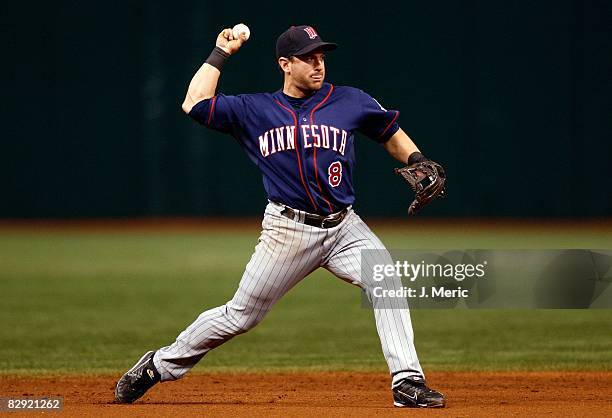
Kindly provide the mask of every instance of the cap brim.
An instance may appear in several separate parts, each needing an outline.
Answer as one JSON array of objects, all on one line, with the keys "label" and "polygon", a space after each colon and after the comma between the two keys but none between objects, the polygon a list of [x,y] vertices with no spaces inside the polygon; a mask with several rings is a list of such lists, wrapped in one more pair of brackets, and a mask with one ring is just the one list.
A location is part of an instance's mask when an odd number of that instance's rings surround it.
[{"label": "cap brim", "polygon": [[297,51],[292,55],[297,56],[305,55],[317,49],[322,49],[325,51],[330,51],[335,49],[339,46],[338,45],[334,43],[324,42],[320,42],[312,44],[311,44]]}]

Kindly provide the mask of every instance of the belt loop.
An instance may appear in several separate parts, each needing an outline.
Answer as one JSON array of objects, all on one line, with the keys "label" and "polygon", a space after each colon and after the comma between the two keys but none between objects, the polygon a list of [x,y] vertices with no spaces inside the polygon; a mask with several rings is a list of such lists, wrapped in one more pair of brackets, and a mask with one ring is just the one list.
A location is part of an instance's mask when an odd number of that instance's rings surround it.
[{"label": "belt loop", "polygon": [[297,210],[293,209],[291,209],[292,216],[292,220],[297,221],[295,222],[300,222],[300,214]]}]

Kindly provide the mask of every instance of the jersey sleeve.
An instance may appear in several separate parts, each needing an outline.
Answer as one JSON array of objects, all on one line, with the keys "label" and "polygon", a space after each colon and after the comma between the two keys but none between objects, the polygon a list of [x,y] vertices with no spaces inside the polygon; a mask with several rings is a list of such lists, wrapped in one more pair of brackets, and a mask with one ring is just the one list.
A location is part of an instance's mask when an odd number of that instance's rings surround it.
[{"label": "jersey sleeve", "polygon": [[245,96],[227,96],[222,94],[219,94],[209,99],[200,100],[189,112],[189,116],[201,124],[209,128],[225,133],[232,133],[237,128],[242,125],[246,111]]},{"label": "jersey sleeve", "polygon": [[382,106],[373,98],[363,91],[359,91],[360,106],[362,112],[359,125],[358,130],[370,138],[380,143],[388,141],[399,129],[399,125],[397,121],[399,116],[399,111],[395,110],[387,110]]}]

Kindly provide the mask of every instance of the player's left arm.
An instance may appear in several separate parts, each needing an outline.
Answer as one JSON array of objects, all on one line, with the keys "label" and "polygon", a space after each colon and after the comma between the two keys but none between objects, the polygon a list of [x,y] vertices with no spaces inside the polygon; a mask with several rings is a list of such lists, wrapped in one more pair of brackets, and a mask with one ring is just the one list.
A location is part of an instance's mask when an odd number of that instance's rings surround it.
[{"label": "player's left arm", "polygon": [[419,152],[418,148],[409,136],[400,128],[383,144],[383,145],[389,154],[397,160],[403,163],[407,163],[411,155]]},{"label": "player's left arm", "polygon": [[445,190],[446,175],[442,166],[424,156],[408,135],[402,130],[397,122],[399,112],[385,109],[379,102],[360,90],[360,100],[362,112],[362,117],[359,129],[369,137],[382,144],[389,154],[406,166],[399,169],[395,169],[395,173],[403,177],[414,191],[416,196],[409,209],[409,214],[414,214],[436,197],[444,196]]}]

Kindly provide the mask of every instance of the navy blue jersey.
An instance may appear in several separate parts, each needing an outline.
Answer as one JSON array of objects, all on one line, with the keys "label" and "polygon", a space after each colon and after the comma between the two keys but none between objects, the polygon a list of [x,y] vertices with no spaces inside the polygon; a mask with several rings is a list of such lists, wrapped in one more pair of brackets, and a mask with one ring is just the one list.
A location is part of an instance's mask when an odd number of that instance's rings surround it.
[{"label": "navy blue jersey", "polygon": [[282,92],[250,94],[231,96],[218,94],[212,98],[199,101],[188,114],[205,126],[231,135],[238,140],[250,158],[261,170],[268,199],[304,211],[325,215],[339,211],[355,202],[352,174],[355,165],[354,144],[354,133],[357,131],[378,142],[386,142],[399,128],[397,121],[399,112],[385,109],[373,98],[359,89],[325,83],[321,89],[305,101],[301,109],[295,110]]}]

